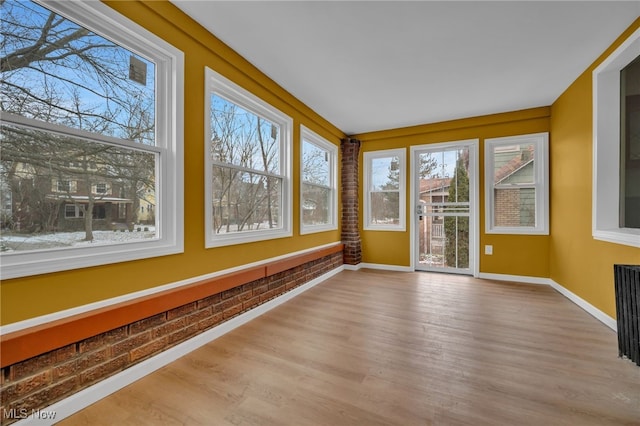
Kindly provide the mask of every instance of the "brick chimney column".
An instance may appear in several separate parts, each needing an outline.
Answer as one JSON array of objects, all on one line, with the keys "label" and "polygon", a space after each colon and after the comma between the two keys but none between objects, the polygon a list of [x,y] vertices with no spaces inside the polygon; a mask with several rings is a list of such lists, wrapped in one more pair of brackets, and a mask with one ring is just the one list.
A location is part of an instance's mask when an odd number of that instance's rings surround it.
[{"label": "brick chimney column", "polygon": [[361,261],[361,242],[359,230],[358,167],[360,140],[351,138],[347,138],[341,140],[341,151],[342,155],[341,166],[341,180],[342,186],[341,190],[342,200],[342,224],[341,239],[344,246],[344,263],[350,265],[358,265]]}]

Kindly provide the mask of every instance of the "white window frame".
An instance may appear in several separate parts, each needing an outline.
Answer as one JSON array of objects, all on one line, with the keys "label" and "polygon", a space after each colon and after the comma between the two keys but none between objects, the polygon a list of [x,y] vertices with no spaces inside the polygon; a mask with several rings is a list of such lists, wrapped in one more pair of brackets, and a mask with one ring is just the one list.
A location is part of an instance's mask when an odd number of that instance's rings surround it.
[{"label": "white window frame", "polygon": [[[293,119],[247,90],[241,87],[225,77],[205,66],[205,107],[204,111],[205,125],[204,153],[205,171],[205,247],[209,248],[254,242],[292,236],[292,204],[293,196],[291,179],[292,161],[292,141]],[[215,94],[243,108],[280,126],[279,136],[280,140],[280,163],[281,167],[282,197],[280,201],[280,208],[282,212],[282,228],[264,229],[232,233],[216,234],[213,229],[213,218],[212,167],[214,163],[210,157],[210,147],[211,139],[210,122],[211,94]]]},{"label": "white window frame", "polygon": [[592,234],[594,239],[629,246],[640,247],[640,229],[620,227],[620,158],[620,116],[621,112],[620,71],[639,55],[640,49],[640,28],[626,40],[593,71],[593,161]]},{"label": "white window frame", "polygon": [[[363,153],[364,170],[363,169],[364,197],[363,207],[364,215],[364,219],[363,230],[390,231],[406,231],[406,148],[393,149],[374,151],[368,151]],[[398,157],[399,163],[399,187],[397,191],[399,194],[399,220],[398,224],[380,224],[372,223],[371,207],[371,195],[375,192],[393,192],[389,190],[381,191],[372,191],[372,160],[380,158],[389,158],[391,157]]]},{"label": "white window frame", "polygon": [[[3,254],[0,278],[7,279],[155,257],[183,252],[184,243],[183,230],[183,103],[184,53],[101,2],[74,2],[50,0],[38,3],[129,50],[154,62],[156,66],[156,144],[152,149],[157,153],[156,170],[156,199],[160,201],[160,208],[156,217],[157,239],[144,241],[76,248],[67,248]],[[101,142],[140,148],[138,144],[39,121],[7,114],[3,116],[3,120],[50,132]]]},{"label": "white window frame", "polygon": [[[485,139],[484,145],[485,179],[485,233],[492,234],[549,235],[549,136],[547,132],[496,138]],[[534,154],[534,184],[513,185],[513,189],[522,188],[535,188],[535,226],[517,226],[507,227],[494,225],[495,211],[494,156],[495,149],[498,148],[531,143],[535,145]]]},{"label": "white window frame", "polygon": [[[333,230],[337,230],[337,206],[338,202],[337,185],[337,161],[338,151],[337,146],[331,143],[303,125],[300,128],[300,167],[301,171],[300,178],[300,234],[307,234]],[[312,225],[305,225],[303,222],[303,206],[304,202],[303,195],[303,186],[304,182],[302,173],[303,165],[303,144],[307,142],[326,152],[328,156],[329,168],[329,187],[325,188],[330,190],[330,201],[328,217],[330,221],[326,224]]]}]

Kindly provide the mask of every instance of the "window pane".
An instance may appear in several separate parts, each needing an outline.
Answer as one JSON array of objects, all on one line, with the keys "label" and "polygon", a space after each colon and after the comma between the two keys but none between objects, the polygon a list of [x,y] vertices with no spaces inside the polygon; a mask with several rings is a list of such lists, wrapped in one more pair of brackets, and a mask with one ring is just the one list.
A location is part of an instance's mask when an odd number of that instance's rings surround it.
[{"label": "window pane", "polygon": [[494,147],[494,184],[500,184],[535,183],[534,166],[534,144],[519,144],[521,145],[500,146]]},{"label": "window pane", "polygon": [[371,162],[371,176],[372,190],[395,190],[399,189],[399,158],[397,157],[377,158],[373,158]]},{"label": "window pane", "polygon": [[30,118],[151,145],[155,144],[155,64],[142,57],[33,2],[21,1],[2,1],[0,5],[2,20],[3,50],[1,95],[2,99],[2,110]]},{"label": "window pane", "polygon": [[212,170],[212,197],[213,227],[216,234],[235,232],[254,231],[264,229],[282,228],[281,207],[282,179],[254,173],[243,172],[233,168],[213,165]]},{"label": "window pane", "polygon": [[328,188],[302,183],[303,223],[305,225],[313,225],[326,224],[330,223],[329,213],[330,213],[332,191]]},{"label": "window pane", "polygon": [[621,144],[622,161],[620,186],[621,190],[620,199],[620,228],[640,228],[640,179],[640,56],[624,68],[621,72],[622,98],[623,103],[621,118],[621,133],[622,137]]},{"label": "window pane", "polygon": [[303,181],[319,185],[330,186],[330,170],[329,153],[325,150],[313,144],[303,140],[303,166],[302,175]]},{"label": "window pane", "polygon": [[371,196],[371,223],[378,224],[390,224],[395,225],[400,223],[400,213],[399,192],[374,192],[370,194]]},{"label": "window pane", "polygon": [[[141,205],[155,204],[156,155],[120,147],[106,145],[80,139],[6,125],[2,125],[2,149],[0,153],[0,190],[10,193],[10,209],[3,209],[1,242],[3,255],[8,252],[68,247],[80,245],[111,244],[156,238],[154,213],[139,214]],[[103,191],[91,191],[99,187]]]},{"label": "window pane", "polygon": [[211,143],[211,160],[274,174],[281,174],[280,165],[280,126],[269,121],[213,93],[211,99],[210,125]]},{"label": "window pane", "polygon": [[495,189],[494,196],[494,203],[495,207],[494,218],[495,221],[494,226],[501,227],[520,227],[524,226],[531,227],[535,227],[535,189],[531,188],[517,188],[515,189]]}]

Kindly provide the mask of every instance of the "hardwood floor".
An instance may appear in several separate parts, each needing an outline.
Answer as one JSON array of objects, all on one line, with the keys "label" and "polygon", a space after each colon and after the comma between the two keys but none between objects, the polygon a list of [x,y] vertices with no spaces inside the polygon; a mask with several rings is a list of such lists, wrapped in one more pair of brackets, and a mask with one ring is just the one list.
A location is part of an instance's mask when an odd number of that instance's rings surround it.
[{"label": "hardwood floor", "polygon": [[437,425],[640,425],[640,368],[628,360],[618,358],[616,334],[549,287],[496,282],[451,275],[363,270],[342,272],[288,302],[59,423],[67,425]]}]

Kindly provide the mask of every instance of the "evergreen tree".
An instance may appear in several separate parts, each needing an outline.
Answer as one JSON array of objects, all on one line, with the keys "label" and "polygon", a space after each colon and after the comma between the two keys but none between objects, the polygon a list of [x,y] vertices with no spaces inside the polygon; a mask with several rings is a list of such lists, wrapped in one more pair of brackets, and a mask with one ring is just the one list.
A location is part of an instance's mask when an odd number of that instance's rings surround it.
[{"label": "evergreen tree", "polygon": [[[469,217],[446,216],[444,219],[444,229],[446,241],[445,250],[445,265],[449,267],[464,268],[469,268]],[[448,202],[469,202],[469,177],[467,171],[467,164],[468,160],[459,155],[449,189],[448,196]]]}]

